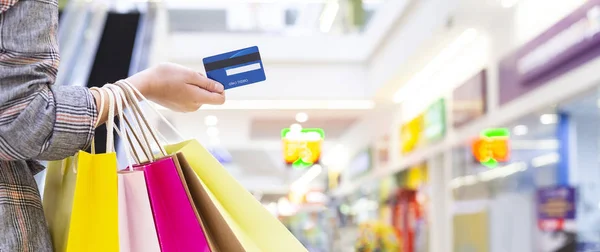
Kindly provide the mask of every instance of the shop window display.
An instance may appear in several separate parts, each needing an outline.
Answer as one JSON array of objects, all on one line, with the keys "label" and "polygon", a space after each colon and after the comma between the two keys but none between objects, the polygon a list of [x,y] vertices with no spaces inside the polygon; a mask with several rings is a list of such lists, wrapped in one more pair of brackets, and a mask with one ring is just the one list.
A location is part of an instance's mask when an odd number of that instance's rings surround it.
[{"label": "shop window display", "polygon": [[[506,162],[501,163],[495,168],[485,167],[474,157],[471,142],[455,147],[452,152],[453,158],[451,187],[453,188],[453,227],[454,233],[454,251],[490,251],[494,252],[515,251],[542,251],[546,252],[591,251],[600,251],[600,171],[598,167],[600,160],[600,90],[592,90],[573,98],[505,125],[498,125],[510,129],[510,159]],[[484,230],[486,239],[474,239],[474,230]]]},{"label": "shop window display", "polygon": [[540,251],[535,241],[538,239],[536,217],[536,193],[538,189],[554,185],[558,182],[557,177],[558,157],[559,153],[557,134],[559,119],[555,108],[548,109],[525,117],[503,127],[510,129],[510,159],[500,163],[494,169],[480,163],[473,154],[472,143],[466,143],[453,149],[452,154],[453,166],[451,186],[453,190],[454,205],[453,210],[453,225],[454,233],[466,234],[478,230],[485,232],[482,239],[473,239],[473,236],[454,235],[454,251],[490,251],[494,252],[515,251]]},{"label": "shop window display", "polygon": [[572,187],[576,189],[576,208],[575,215],[577,231],[577,251],[600,251],[600,170],[598,166],[600,162],[600,129],[598,126],[600,122],[600,90],[592,90],[582,95],[560,104],[559,108],[564,117],[568,122],[566,125],[570,131],[569,147],[560,157],[566,156],[569,162],[566,168],[565,174],[568,179],[567,183]]},{"label": "shop window display", "polygon": [[401,251],[414,252],[428,251],[428,236],[427,209],[429,193],[428,192],[428,185],[429,179],[427,166],[425,163],[418,165],[397,174],[396,177],[398,187],[391,197],[390,203],[392,214],[392,225],[396,230],[400,238],[401,247]]}]

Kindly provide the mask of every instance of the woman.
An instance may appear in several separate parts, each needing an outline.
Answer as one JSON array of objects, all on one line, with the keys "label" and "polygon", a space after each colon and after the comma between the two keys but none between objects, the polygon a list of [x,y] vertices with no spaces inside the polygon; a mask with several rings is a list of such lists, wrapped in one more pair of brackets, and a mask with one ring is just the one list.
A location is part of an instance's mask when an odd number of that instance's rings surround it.
[{"label": "woman", "polygon": [[[97,91],[92,92],[85,87],[65,86],[53,86],[59,63],[57,39],[58,8],[57,0],[0,0],[0,252],[33,251],[37,252],[52,251],[52,246],[45,220],[39,193],[33,176],[44,168],[36,160],[59,160],[75,154],[78,150],[85,149],[90,143],[97,122],[103,123],[107,118],[108,110],[101,115],[96,114],[100,100]],[[168,108],[183,112],[196,110],[203,104],[222,104],[225,99],[222,85],[207,78],[189,69],[173,64],[164,64],[147,70],[128,78],[146,97]]]}]

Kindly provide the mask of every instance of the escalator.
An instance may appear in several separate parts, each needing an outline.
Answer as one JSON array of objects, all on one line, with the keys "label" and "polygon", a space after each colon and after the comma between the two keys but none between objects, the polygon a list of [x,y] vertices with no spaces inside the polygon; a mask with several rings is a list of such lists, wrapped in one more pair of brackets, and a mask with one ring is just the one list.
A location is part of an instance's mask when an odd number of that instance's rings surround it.
[{"label": "escalator", "polygon": [[[152,39],[152,33],[157,5],[153,3],[138,4],[133,12],[122,13],[112,12],[110,6],[99,4],[94,4],[90,1],[61,1],[59,31],[58,35],[61,57],[61,61],[55,85],[66,85],[96,87],[125,78],[147,67],[149,50]],[[100,153],[105,152],[106,130],[103,126],[95,130],[96,150]],[[45,170],[35,176],[41,193],[44,188]],[[119,139],[115,138],[116,145]]]},{"label": "escalator", "polygon": [[[130,70],[135,47],[138,29],[140,25],[141,13],[137,12],[129,13],[108,13],[92,66],[87,82],[87,87],[100,87],[107,83],[111,83],[121,79],[127,78],[130,74]],[[105,152],[106,134],[106,130],[105,126],[100,126],[95,133],[96,151],[100,153]],[[115,138],[115,144],[118,144],[118,138]]]}]

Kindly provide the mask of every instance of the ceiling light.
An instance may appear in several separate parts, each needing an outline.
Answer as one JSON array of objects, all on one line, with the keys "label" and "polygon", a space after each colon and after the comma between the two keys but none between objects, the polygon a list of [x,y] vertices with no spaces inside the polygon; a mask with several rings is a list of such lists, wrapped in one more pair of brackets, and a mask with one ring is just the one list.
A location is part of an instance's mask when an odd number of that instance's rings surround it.
[{"label": "ceiling light", "polygon": [[517,136],[522,136],[527,134],[528,133],[528,129],[527,126],[523,125],[518,125],[513,128],[513,134]]},{"label": "ceiling light", "polygon": [[556,124],[558,120],[558,116],[555,114],[544,114],[540,116],[540,122],[545,125],[552,124]]},{"label": "ceiling light", "polygon": [[296,123],[290,126],[290,131],[294,133],[297,133],[302,131],[302,126],[300,124]]},{"label": "ceiling light", "polygon": [[212,138],[214,138],[218,137],[219,133],[219,132],[218,128],[214,127],[213,128],[212,126],[207,128],[207,135]]},{"label": "ceiling light", "polygon": [[537,168],[541,167],[558,163],[560,159],[560,157],[558,153],[551,153],[549,154],[543,155],[533,158],[531,162],[532,166]]},{"label": "ceiling light", "polygon": [[306,113],[302,112],[296,114],[295,118],[297,122],[302,123],[306,122],[308,119],[308,115]]},{"label": "ceiling light", "polygon": [[206,126],[216,126],[218,122],[218,118],[217,117],[213,115],[209,115],[204,118],[204,121]]},{"label": "ceiling light", "polygon": [[425,85],[435,74],[448,65],[450,61],[454,59],[461,51],[475,41],[478,36],[477,30],[471,28],[466,30],[459,36],[420,71],[415,74],[408,82],[395,93],[394,98],[394,102],[399,103],[408,98]]}]

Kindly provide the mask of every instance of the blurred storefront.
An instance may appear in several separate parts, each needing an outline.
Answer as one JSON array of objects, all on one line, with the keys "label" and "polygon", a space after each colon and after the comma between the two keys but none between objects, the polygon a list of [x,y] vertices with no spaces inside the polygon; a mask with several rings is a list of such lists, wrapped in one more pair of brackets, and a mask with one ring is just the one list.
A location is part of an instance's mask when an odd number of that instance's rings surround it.
[{"label": "blurred storefront", "polygon": [[[577,79],[581,89],[568,95],[564,94],[541,98],[543,106],[521,107],[516,119],[495,120],[490,126],[510,132],[503,141],[507,148],[502,161],[491,166],[478,155],[481,146],[473,145],[471,141],[486,136],[475,136],[452,149],[452,179],[450,183],[454,202],[452,211],[454,231],[454,250],[462,251],[596,251],[598,247],[598,231],[590,223],[597,212],[596,205],[593,210],[589,207],[598,203],[597,193],[590,193],[600,180],[595,168],[590,169],[590,164],[598,164],[597,154],[589,155],[598,144],[597,129],[593,127],[598,108],[596,89],[590,92],[588,87],[593,86],[597,78],[580,73],[573,73],[597,58],[598,53],[597,40],[600,1],[588,1],[545,31],[502,59],[499,65],[499,98],[500,110],[513,106],[516,100],[532,99],[527,94],[549,92],[549,86],[569,92],[573,86],[559,80],[566,78]],[[484,152],[494,158],[497,150],[492,147]],[[577,97],[582,92],[589,95]],[[487,139],[491,147],[493,140]]]},{"label": "blurred storefront", "polygon": [[[397,232],[403,251],[449,251],[448,246],[459,252],[474,251],[510,252],[533,251],[598,251],[600,247],[599,209],[600,170],[596,168],[600,162],[600,130],[597,126],[600,119],[600,77],[596,74],[600,63],[600,35],[600,1],[583,1],[576,3],[553,3],[562,10],[551,13],[535,27],[535,32],[518,29],[507,44],[495,44],[489,48],[472,46],[463,53],[471,56],[479,53],[485,63],[469,65],[469,70],[462,70],[460,53],[432,78],[430,82],[449,83],[437,90],[421,87],[431,93],[419,92],[419,100],[401,96],[396,128],[397,132],[391,134],[391,145],[397,144],[397,152],[390,152],[390,165],[385,166],[389,171],[377,170],[366,176],[379,183],[378,215],[369,217],[391,224]],[[528,20],[526,13],[532,12],[533,1],[526,1],[515,9],[512,23],[505,26],[517,27]],[[482,36],[495,40],[498,35],[491,33]],[[465,42],[468,31],[458,36]],[[492,53],[485,55],[481,52],[491,49]],[[451,72],[461,76],[449,78]]]}]

